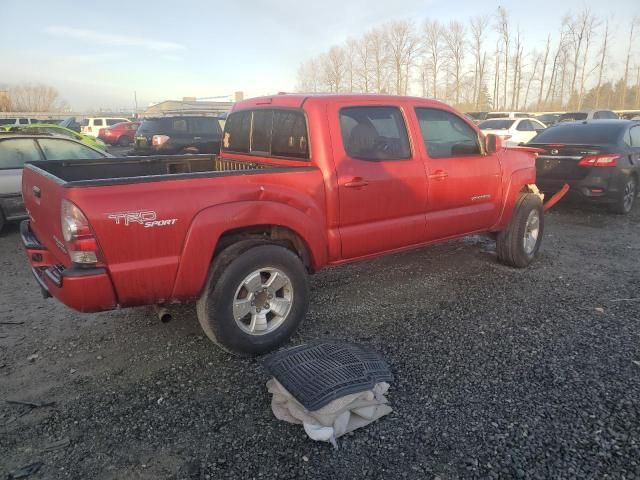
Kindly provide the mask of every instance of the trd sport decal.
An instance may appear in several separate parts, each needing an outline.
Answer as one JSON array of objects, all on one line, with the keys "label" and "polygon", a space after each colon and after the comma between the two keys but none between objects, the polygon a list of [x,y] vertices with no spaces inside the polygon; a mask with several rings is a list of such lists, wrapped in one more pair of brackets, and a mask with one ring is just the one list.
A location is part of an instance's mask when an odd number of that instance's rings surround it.
[{"label": "trd sport decal", "polygon": [[177,222],[177,218],[157,220],[157,215],[155,211],[145,210],[146,211],[123,212],[107,214],[108,218],[114,220],[117,225],[123,224],[123,225],[128,226],[132,224],[138,224],[142,225],[146,228],[164,226],[173,225]]}]

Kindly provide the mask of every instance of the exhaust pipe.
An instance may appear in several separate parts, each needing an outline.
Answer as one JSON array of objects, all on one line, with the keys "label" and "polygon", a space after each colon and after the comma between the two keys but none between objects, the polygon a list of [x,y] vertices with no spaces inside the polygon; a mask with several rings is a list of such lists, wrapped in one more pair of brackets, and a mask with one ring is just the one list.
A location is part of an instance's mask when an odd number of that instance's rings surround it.
[{"label": "exhaust pipe", "polygon": [[164,307],[158,305],[154,305],[153,307],[154,311],[158,318],[162,323],[167,323],[172,320],[172,316],[170,312]]}]

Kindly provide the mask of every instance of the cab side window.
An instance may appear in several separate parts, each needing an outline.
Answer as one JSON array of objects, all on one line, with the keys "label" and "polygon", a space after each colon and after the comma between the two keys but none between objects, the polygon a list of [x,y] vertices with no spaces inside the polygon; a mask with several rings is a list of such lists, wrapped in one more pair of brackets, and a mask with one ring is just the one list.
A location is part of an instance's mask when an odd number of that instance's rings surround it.
[{"label": "cab side window", "polygon": [[444,158],[471,155],[480,155],[481,151],[478,136],[475,130],[459,117],[453,113],[442,110],[430,108],[415,108],[426,149],[431,158]]},{"label": "cab side window", "polygon": [[0,141],[0,169],[22,168],[25,162],[43,160],[33,139],[9,139],[4,141]]},{"label": "cab side window", "polygon": [[367,106],[365,107],[348,107],[340,110],[340,124],[344,147],[346,152],[351,158],[372,161],[399,160],[411,158],[411,154],[406,127],[402,114],[397,107],[387,107]]}]

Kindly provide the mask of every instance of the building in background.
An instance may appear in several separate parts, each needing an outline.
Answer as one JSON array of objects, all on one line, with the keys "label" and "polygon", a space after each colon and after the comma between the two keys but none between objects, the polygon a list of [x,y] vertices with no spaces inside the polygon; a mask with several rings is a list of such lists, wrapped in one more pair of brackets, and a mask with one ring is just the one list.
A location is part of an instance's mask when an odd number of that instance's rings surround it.
[{"label": "building in background", "polygon": [[[231,109],[235,101],[243,100],[243,92],[235,92],[233,96],[233,100],[223,101],[204,99],[198,99],[195,97],[183,97],[182,100],[168,100],[151,105],[140,113],[140,117],[149,117],[169,115],[191,115],[196,114],[216,116],[225,116]],[[209,97],[213,99],[219,97]]]}]

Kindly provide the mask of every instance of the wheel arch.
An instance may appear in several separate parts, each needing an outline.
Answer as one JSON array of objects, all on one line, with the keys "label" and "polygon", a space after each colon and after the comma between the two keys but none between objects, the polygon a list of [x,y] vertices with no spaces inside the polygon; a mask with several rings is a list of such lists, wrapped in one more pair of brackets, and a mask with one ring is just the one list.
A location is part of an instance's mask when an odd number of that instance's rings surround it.
[{"label": "wheel arch", "polygon": [[194,218],[185,239],[172,295],[173,299],[181,300],[197,298],[204,286],[211,266],[220,252],[232,245],[245,240],[255,240],[283,246],[297,255],[302,261],[307,271],[314,272],[327,262],[327,244],[325,223],[319,212],[303,212],[286,204],[263,202],[240,202],[220,205],[203,210]]}]

